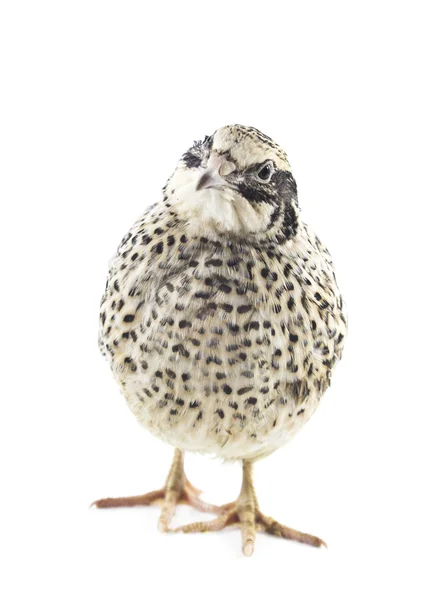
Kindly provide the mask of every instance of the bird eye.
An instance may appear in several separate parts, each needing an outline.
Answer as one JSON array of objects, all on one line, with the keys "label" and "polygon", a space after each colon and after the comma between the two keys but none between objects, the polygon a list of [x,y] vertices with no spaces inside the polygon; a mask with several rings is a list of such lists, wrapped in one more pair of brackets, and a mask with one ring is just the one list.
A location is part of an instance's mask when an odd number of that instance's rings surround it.
[{"label": "bird eye", "polygon": [[267,182],[270,180],[272,175],[274,171],[273,167],[273,163],[271,161],[267,161],[265,164],[260,167],[257,173],[258,176],[262,181]]}]

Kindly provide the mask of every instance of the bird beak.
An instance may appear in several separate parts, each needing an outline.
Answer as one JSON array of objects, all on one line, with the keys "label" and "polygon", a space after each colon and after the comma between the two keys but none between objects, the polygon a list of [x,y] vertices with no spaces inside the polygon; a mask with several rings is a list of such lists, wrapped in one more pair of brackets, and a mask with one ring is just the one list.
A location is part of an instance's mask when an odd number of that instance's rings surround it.
[{"label": "bird beak", "polygon": [[197,191],[208,188],[221,187],[226,185],[226,181],[216,172],[210,170],[206,170],[201,176],[197,184],[196,189]]},{"label": "bird beak", "polygon": [[197,191],[208,188],[220,188],[229,185],[227,181],[221,175],[221,173],[227,175],[235,170],[235,165],[222,157],[217,155],[211,155],[208,161],[207,168],[199,178],[196,188]]}]

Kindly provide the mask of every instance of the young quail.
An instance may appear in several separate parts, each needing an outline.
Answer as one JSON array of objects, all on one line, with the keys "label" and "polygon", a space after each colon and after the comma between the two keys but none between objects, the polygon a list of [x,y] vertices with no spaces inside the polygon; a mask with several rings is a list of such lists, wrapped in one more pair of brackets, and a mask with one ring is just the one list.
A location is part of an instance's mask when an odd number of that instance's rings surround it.
[{"label": "young quail", "polygon": [[[315,234],[300,219],[296,184],[285,152],[267,136],[252,127],[235,125],[222,128],[193,145],[182,157],[163,190],[163,198],[140,217],[121,242],[111,263],[100,315],[100,344],[130,408],[143,426],[175,448],[173,464],[163,488],[138,497],[101,499],[93,504],[100,508],[146,505],[158,500],[162,504],[159,526],[160,530],[191,532],[215,531],[236,523],[241,528],[243,553],[252,554],[257,530],[320,547],[322,539],[286,527],[260,512],[252,480],[252,464],[287,443],[313,414],[330,383],[332,370],[342,353],[346,318],[330,255]],[[220,507],[204,503],[183,472],[184,451],[207,453],[229,460],[243,461],[243,484],[237,501]],[[171,520],[178,502],[185,502],[202,511],[213,511],[218,515],[215,519],[170,529]]]}]

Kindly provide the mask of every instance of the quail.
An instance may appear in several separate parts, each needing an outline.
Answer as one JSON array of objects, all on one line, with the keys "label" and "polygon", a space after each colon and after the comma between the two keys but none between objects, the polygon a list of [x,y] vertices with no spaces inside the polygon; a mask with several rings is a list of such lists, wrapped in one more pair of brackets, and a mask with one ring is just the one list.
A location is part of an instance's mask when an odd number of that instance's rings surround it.
[{"label": "quail", "polygon": [[[325,544],[320,538],[286,527],[260,511],[251,475],[254,463],[286,444],[310,418],[330,383],[332,370],[341,356],[348,321],[328,249],[300,218],[297,189],[286,154],[273,140],[253,127],[234,125],[224,127],[195,144],[184,154],[163,189],[161,199],[142,214],[122,240],[111,263],[101,306],[99,343],[132,413],[150,432],[175,448],[172,465],[163,488],[140,496],[124,498],[106,498],[92,503],[99,508],[160,504],[159,530],[190,532],[217,531],[234,524],[241,528],[243,554],[252,555],[257,530],[316,546]],[[237,501],[221,506],[205,503],[183,472],[185,451],[205,453],[231,461],[242,461],[243,481]],[[179,502],[216,515],[214,519],[172,528],[171,521]]]}]

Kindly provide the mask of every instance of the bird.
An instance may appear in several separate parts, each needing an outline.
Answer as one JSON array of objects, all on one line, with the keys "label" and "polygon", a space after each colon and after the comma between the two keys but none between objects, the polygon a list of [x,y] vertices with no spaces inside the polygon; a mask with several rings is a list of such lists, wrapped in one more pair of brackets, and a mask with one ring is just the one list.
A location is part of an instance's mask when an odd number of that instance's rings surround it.
[{"label": "bird", "polygon": [[[174,448],[173,461],[164,486],[141,496],[99,499],[92,504],[98,508],[160,504],[159,529],[164,532],[207,532],[234,526],[240,528],[243,554],[249,556],[254,552],[257,531],[319,547],[326,545],[321,538],[289,528],[261,512],[253,483],[253,465],[289,442],[311,417],[331,382],[332,371],[342,355],[347,328],[346,308],[337,284],[333,263],[327,248],[301,218],[297,187],[286,152],[275,141],[252,126],[228,125],[196,142],[183,154],[156,203],[146,209],[123,238],[111,262],[100,310],[99,345],[131,411],[144,428]],[[242,463],[242,486],[237,500],[220,506],[205,502],[185,475],[184,456],[187,451]],[[171,527],[177,504],[185,503],[199,510],[216,514],[212,520]]]}]

